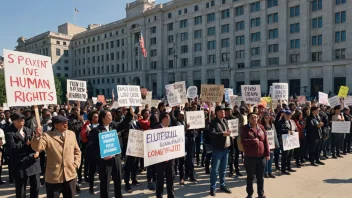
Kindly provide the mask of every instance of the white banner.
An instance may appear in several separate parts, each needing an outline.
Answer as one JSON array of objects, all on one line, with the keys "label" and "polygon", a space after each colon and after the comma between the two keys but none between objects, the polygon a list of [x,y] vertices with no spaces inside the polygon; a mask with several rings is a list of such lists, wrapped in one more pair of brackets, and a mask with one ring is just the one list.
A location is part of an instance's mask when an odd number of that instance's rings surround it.
[{"label": "white banner", "polygon": [[87,86],[86,81],[71,80],[67,80],[67,90],[68,100],[71,101],[86,101],[88,97],[87,90]]},{"label": "white banner", "polygon": [[287,95],[289,94],[288,91],[288,83],[273,83],[272,88],[273,86],[272,91],[272,99],[275,100],[288,100],[289,96]]},{"label": "white banner", "polygon": [[51,62],[51,57],[46,56],[3,49],[4,59],[4,66],[7,102],[9,107],[18,106],[26,106],[50,104],[57,104],[57,100],[55,84],[52,65]]},{"label": "white banner", "polygon": [[261,90],[260,85],[241,85],[242,96],[245,103],[248,104],[253,104],[255,105],[261,103]]},{"label": "white banner", "polygon": [[185,156],[185,133],[184,126],[178,126],[174,127],[169,127],[152,130],[144,131],[144,166],[148,166],[169,160]]},{"label": "white banner", "polygon": [[275,143],[274,134],[274,130],[268,130],[266,131],[267,133],[267,138],[269,146],[269,149],[275,149]]},{"label": "white banner", "polygon": [[134,130],[135,129],[130,129],[129,132],[127,148],[126,153],[127,156],[132,156],[142,158],[144,157],[144,142],[143,137],[144,131]]},{"label": "white banner", "polygon": [[140,86],[124,85],[117,85],[118,101],[120,107],[138,106],[142,106],[142,100],[141,95]]},{"label": "white banner", "polygon": [[166,92],[166,96],[168,101],[168,103],[170,107],[179,106],[181,103],[182,105],[182,100],[178,90],[175,89],[174,84],[168,84],[170,85],[165,85]]},{"label": "white banner", "polygon": [[200,129],[205,128],[205,118],[204,111],[187,111],[186,114],[186,118],[187,124],[191,125],[190,126],[189,129]]},{"label": "white banner", "polygon": [[331,132],[334,133],[350,133],[351,122],[349,121],[332,121],[332,128]]},{"label": "white banner", "polygon": [[294,134],[293,135],[287,134],[283,134],[282,137],[283,145],[283,149],[284,151],[291,150],[297,148],[301,147],[300,146],[299,140],[299,136],[298,132],[294,132]]},{"label": "white banner", "polygon": [[233,137],[235,137],[239,135],[238,127],[239,123],[239,119],[237,117],[236,119],[228,120],[228,125],[229,129],[231,132],[230,136]]},{"label": "white banner", "polygon": [[230,96],[234,95],[233,94],[233,89],[229,88],[225,88],[224,91],[225,98],[225,102],[230,103]]},{"label": "white banner", "polygon": [[174,88],[176,91],[177,89],[181,98],[181,102],[184,104],[188,102],[186,90],[186,85],[185,81],[180,81],[182,82],[176,82],[172,85],[174,85]]},{"label": "white banner", "polygon": [[334,97],[328,99],[328,103],[330,104],[331,108],[333,108],[338,105],[342,105],[340,104],[340,100],[338,96],[334,96]]},{"label": "white banner", "polygon": [[329,106],[329,103],[328,94],[321,92],[318,93],[319,103],[321,104]]},{"label": "white banner", "polygon": [[187,98],[193,99],[197,97],[198,88],[195,86],[190,86],[189,88],[188,86],[187,93]]}]

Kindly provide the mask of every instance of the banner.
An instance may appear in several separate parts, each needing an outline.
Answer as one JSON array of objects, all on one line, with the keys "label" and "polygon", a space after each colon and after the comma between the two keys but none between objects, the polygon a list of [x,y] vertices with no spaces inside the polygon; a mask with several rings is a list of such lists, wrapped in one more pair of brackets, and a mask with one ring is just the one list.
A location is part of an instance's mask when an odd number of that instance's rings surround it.
[{"label": "banner", "polygon": [[292,135],[288,134],[284,134],[282,135],[283,147],[284,151],[291,150],[297,148],[301,147],[300,146],[299,140],[299,136],[298,132],[294,132],[294,134]]},{"label": "banner", "polygon": [[86,81],[71,80],[67,80],[67,90],[68,100],[71,101],[86,101],[88,97],[87,90],[87,86]]},{"label": "banner", "polygon": [[288,100],[289,96],[288,95],[288,83],[273,83],[273,87],[272,98],[274,100]]},{"label": "banner", "polygon": [[225,98],[225,102],[230,103],[230,96],[233,95],[233,89],[229,88],[225,88],[224,91]]},{"label": "banner", "polygon": [[201,101],[208,102],[222,102],[224,93],[224,85],[210,85],[202,84],[201,87]]},{"label": "banner", "polygon": [[228,120],[228,125],[229,129],[231,132],[230,136],[233,137],[235,137],[239,135],[239,131],[237,130],[239,130],[238,125],[239,127],[239,119],[237,118],[235,119]]},{"label": "banner", "polygon": [[328,99],[328,102],[332,108],[333,108],[338,105],[341,105],[340,100],[338,96],[334,96],[334,97]]},{"label": "banner", "polygon": [[186,114],[186,123],[190,125],[189,129],[200,129],[205,128],[205,118],[204,111],[187,111]]},{"label": "banner", "polygon": [[267,139],[268,141],[270,151],[271,149],[275,149],[275,141],[274,134],[274,130],[268,130],[266,131],[267,133]]},{"label": "banner", "polygon": [[198,88],[195,86],[190,86],[189,88],[188,86],[187,93],[187,98],[193,99],[197,97]]},{"label": "banner", "polygon": [[306,96],[297,96],[297,103],[300,105],[304,105],[306,102]]},{"label": "banner", "polygon": [[144,131],[144,165],[145,167],[162,162],[173,159],[178,158],[185,156],[185,135],[184,126],[178,126],[174,127],[169,127],[152,130]]},{"label": "banner", "polygon": [[332,128],[331,132],[334,133],[350,133],[351,122],[349,121],[332,121]]},{"label": "banner", "polygon": [[142,106],[142,100],[140,86],[126,85],[117,85],[118,101],[120,107],[138,106]]},{"label": "banner", "polygon": [[179,106],[181,103],[182,105],[182,100],[178,90],[176,90],[174,84],[168,84],[170,85],[165,85],[166,92],[166,96],[168,101],[168,103],[170,107]]},{"label": "banner", "polygon": [[57,104],[57,98],[53,70],[50,57],[40,55],[9,50],[3,49],[4,58],[5,86],[6,90],[7,102],[8,107],[17,106],[26,106],[50,104]]},{"label": "banner", "polygon": [[99,138],[100,152],[101,158],[112,156],[117,155],[115,154],[120,154],[121,152],[120,144],[118,139],[118,135],[116,130],[111,130],[113,131],[99,133]]},{"label": "banner", "polygon": [[188,102],[186,90],[186,85],[185,81],[180,81],[182,82],[176,82],[172,85],[174,85],[174,88],[176,91],[177,89],[181,98],[181,102],[184,104]]},{"label": "banner", "polygon": [[129,133],[127,146],[126,155],[128,156],[132,156],[142,158],[144,157],[144,144],[143,137],[144,131],[135,130],[130,128]]},{"label": "banner", "polygon": [[261,90],[260,85],[241,85],[241,90],[244,102],[247,104],[253,104],[255,105],[260,103],[261,101]]},{"label": "banner", "polygon": [[345,86],[341,86],[338,94],[339,97],[347,97],[349,89],[349,87]]},{"label": "banner", "polygon": [[317,93],[320,95],[318,95],[319,101],[319,103],[324,105],[329,106],[330,104],[329,103],[328,94],[321,92]]}]

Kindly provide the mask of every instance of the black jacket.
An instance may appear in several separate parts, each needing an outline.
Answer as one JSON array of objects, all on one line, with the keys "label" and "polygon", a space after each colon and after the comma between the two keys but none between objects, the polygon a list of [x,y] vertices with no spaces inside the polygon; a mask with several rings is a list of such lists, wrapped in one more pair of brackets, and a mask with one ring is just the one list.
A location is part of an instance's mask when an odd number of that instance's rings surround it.
[{"label": "black jacket", "polygon": [[310,115],[307,119],[306,124],[307,134],[306,136],[308,140],[314,140],[322,138],[322,128],[318,128],[317,126],[321,121],[319,116],[318,115],[316,116]]},{"label": "black jacket", "polygon": [[36,129],[37,123],[36,118],[33,116],[29,116],[31,117],[25,118],[25,122],[24,126],[34,131]]},{"label": "black jacket", "polygon": [[225,132],[228,130],[228,124],[226,119],[223,119],[224,121],[225,126],[223,126],[218,118],[214,118],[216,119],[212,120],[209,126],[209,134],[212,139],[211,140],[213,148],[221,150],[226,149],[225,145],[226,143],[226,138],[228,137],[224,137],[223,134]]},{"label": "black jacket", "polygon": [[[350,115],[343,114],[345,121],[350,121],[351,123],[350,134],[352,134],[352,124],[351,119],[352,121],[352,116]],[[324,124],[325,124],[325,123],[324,122]]]},{"label": "black jacket", "polygon": [[13,124],[8,129],[6,135],[6,147],[8,150],[10,155],[11,161],[12,170],[15,178],[22,178],[25,176],[31,176],[36,174],[41,173],[40,161],[39,157],[35,159],[34,157],[35,151],[31,147],[31,146],[26,144],[27,140],[31,140],[31,138],[33,131],[27,127],[23,127],[23,132],[26,134],[24,138]]},{"label": "black jacket", "polygon": [[330,130],[329,123],[329,118],[327,114],[325,112],[321,111],[320,110],[319,115],[321,122],[325,123],[324,124],[323,128],[322,126],[321,129],[322,133],[322,137],[327,138],[329,137]]}]

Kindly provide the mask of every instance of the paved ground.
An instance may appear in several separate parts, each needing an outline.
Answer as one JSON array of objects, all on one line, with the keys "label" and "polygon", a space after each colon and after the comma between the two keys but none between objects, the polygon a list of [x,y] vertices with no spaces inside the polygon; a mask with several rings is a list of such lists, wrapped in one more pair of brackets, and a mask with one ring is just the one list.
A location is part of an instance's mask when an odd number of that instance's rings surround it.
[{"label": "paved ground", "polygon": [[[349,155],[344,158],[337,160],[331,159],[324,161],[327,165],[318,167],[312,167],[308,165],[300,169],[295,173],[290,176],[281,176],[277,173],[275,173],[278,177],[275,179],[265,179],[265,194],[270,198],[352,198],[352,155]],[[198,184],[195,185],[187,183],[183,186],[178,185],[178,178],[175,187],[175,192],[177,197],[188,197],[193,198],[208,197],[209,181],[209,176],[204,174],[204,169],[200,167],[197,167],[197,174]],[[217,193],[217,197],[226,198],[242,198],[246,197],[245,183],[246,177],[245,176],[238,178],[227,178],[227,185],[231,188],[232,192],[230,195],[219,192]],[[136,190],[131,194],[127,194],[124,192],[125,197],[135,198],[144,197],[155,197],[153,192],[146,189],[145,172],[137,177],[142,185],[138,187],[134,187],[133,190]],[[0,198],[10,197],[14,197],[15,193],[14,184],[6,184],[0,186]],[[88,187],[86,183],[83,183],[81,194],[76,197],[94,197],[88,194]],[[45,197],[45,188],[44,186],[40,188],[40,197]],[[8,181],[8,173],[6,165],[3,175],[5,180]],[[95,191],[98,192],[100,188],[96,187]],[[98,181],[96,177],[96,185],[99,185]],[[242,168],[242,173],[245,174],[245,173]],[[95,196],[99,198],[99,194]],[[29,189],[27,191],[29,194]]]}]

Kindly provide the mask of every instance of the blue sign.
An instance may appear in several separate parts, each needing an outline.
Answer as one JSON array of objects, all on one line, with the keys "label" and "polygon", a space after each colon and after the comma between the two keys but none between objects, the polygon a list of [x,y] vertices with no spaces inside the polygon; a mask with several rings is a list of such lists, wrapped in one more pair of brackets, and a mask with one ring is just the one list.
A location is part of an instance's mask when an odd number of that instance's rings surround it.
[{"label": "blue sign", "polygon": [[101,158],[112,156],[117,155],[115,154],[120,154],[121,152],[120,144],[118,139],[118,135],[116,130],[111,130],[113,131],[99,133],[99,138],[100,152]]}]

